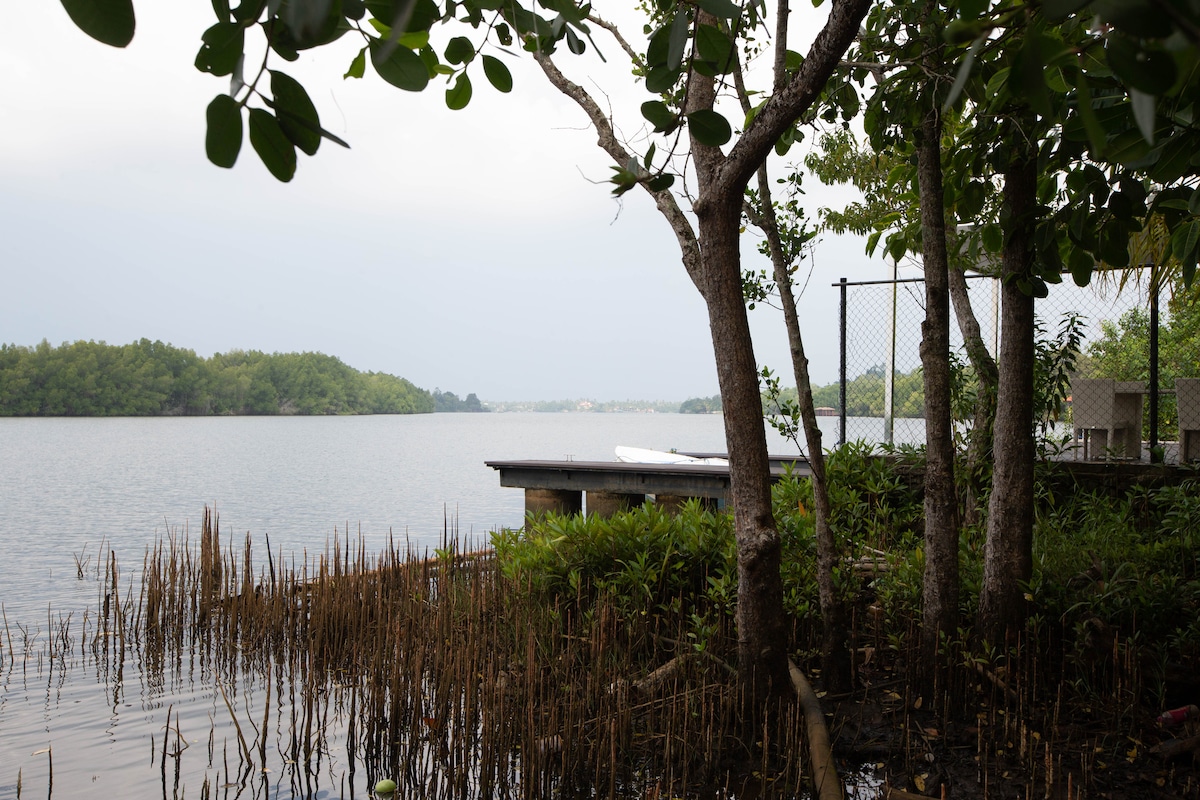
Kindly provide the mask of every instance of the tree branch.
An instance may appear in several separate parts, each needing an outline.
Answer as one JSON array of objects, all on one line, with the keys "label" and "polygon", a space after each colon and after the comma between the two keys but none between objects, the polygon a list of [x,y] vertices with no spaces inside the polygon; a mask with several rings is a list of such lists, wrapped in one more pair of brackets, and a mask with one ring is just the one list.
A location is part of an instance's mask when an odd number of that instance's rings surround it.
[{"label": "tree branch", "polygon": [[645,64],[641,57],[629,44],[620,32],[619,28],[615,24],[611,23],[596,15],[588,15],[587,20],[608,31],[614,38],[623,51],[624,51],[636,68],[644,68]]},{"label": "tree branch", "polygon": [[[533,53],[534,58],[551,84],[580,107],[588,117],[597,135],[597,144],[619,167],[624,167],[636,157],[617,139],[611,120],[584,88],[566,78],[549,56],[542,53]],[[704,294],[704,285],[701,279],[701,259],[698,239],[687,217],[679,206],[674,196],[669,190],[653,191],[643,185],[654,200],[658,209],[671,227],[681,248],[682,260],[685,268],[699,290]]]},{"label": "tree branch", "polygon": [[796,74],[783,90],[772,96],[731,150],[710,190],[716,195],[733,187],[744,187],[781,135],[813,104],[824,88],[827,81],[858,32],[860,24],[871,4],[871,0],[834,0],[828,21],[816,38],[807,57]]}]

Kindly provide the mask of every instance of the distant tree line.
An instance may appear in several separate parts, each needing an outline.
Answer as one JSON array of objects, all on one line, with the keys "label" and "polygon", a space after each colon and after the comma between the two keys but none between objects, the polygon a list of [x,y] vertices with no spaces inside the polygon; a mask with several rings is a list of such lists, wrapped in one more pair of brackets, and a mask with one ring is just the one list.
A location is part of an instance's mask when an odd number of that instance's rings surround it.
[{"label": "distant tree line", "polygon": [[[1149,377],[1150,349],[1150,318],[1147,309],[1136,307],[1125,312],[1115,323],[1108,320],[1100,321],[1101,336],[1087,347],[1086,354],[1080,359],[1078,372],[1085,377],[1104,377],[1127,381],[1147,381]],[[1200,285],[1189,292],[1178,292],[1168,300],[1167,309],[1161,320],[1158,336],[1160,385],[1169,389],[1175,378],[1200,377]]]},{"label": "distant tree line", "polygon": [[[879,365],[868,369],[865,373],[847,381],[846,390],[846,415],[852,417],[884,417],[886,367]],[[917,368],[909,372],[895,371],[892,384],[893,412],[894,417],[920,418],[924,416],[924,393],[921,369]],[[840,383],[833,383],[825,386],[813,387],[813,402],[816,407],[840,408]],[[780,390],[780,403],[795,402],[797,398],[796,389],[792,387]],[[764,398],[764,412],[770,414],[776,413],[777,409]]]},{"label": "distant tree line", "polygon": [[679,413],[698,414],[712,414],[722,412],[722,404],[720,394],[709,397],[690,398],[679,405]]},{"label": "distant tree line", "polygon": [[613,413],[676,413],[679,409],[678,402],[640,400],[602,401],[590,399],[560,399],[541,401],[488,401],[488,409],[498,412],[538,412],[542,413],[555,412]]},{"label": "distant tree line", "polygon": [[35,347],[0,345],[0,416],[115,416],[401,414],[434,412],[435,402],[431,394],[398,377],[382,373],[360,372],[334,357],[316,353],[268,353],[235,350],[205,359],[191,351],[143,338],[136,343],[119,346],[86,340],[54,347],[45,341]]},{"label": "distant tree line", "polygon": [[469,393],[465,399],[460,399],[452,392],[442,392],[436,387],[432,394],[436,412],[482,412],[487,411],[475,393]]}]

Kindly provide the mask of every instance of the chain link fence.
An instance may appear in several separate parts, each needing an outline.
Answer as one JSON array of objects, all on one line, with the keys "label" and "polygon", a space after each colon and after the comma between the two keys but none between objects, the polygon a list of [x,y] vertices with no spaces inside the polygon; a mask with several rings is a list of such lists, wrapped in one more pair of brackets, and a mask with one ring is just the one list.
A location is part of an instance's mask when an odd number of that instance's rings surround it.
[{"label": "chain link fence", "polygon": [[[1151,321],[1157,316],[1157,298],[1133,280],[1119,293],[1112,279],[1081,288],[1068,282],[1050,286],[1049,297],[1036,301],[1038,375],[1042,433],[1063,458],[1149,460],[1177,463],[1200,458],[1200,347],[1172,345],[1178,352],[1160,352],[1158,332],[1171,321],[1163,314],[1157,330]],[[821,413],[839,416],[838,442],[855,441],[920,445],[924,443],[924,401],[919,349],[925,300],[923,279],[903,279],[887,281],[841,282],[833,285],[841,304],[841,374],[835,398],[829,390],[816,398]],[[968,281],[969,296],[985,343],[994,359],[999,349],[1000,292],[997,279],[972,276]],[[951,327],[952,362],[962,375],[970,371],[956,317]]]}]

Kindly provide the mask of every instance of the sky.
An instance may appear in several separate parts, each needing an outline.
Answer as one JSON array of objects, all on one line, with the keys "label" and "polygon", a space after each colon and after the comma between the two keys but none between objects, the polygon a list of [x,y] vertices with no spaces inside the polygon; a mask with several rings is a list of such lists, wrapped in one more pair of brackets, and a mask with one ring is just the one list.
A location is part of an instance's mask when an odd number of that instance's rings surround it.
[{"label": "sky", "polygon": [[[229,82],[193,68],[201,32],[213,21],[210,2],[137,3],[138,31],[128,49],[109,49],[76,29],[59,3],[48,1],[11,7],[0,38],[0,343],[27,346],[93,340],[119,345],[147,337],[207,356],[232,350],[327,353],[360,370],[397,374],[420,386],[498,401],[576,398],[670,400],[715,394],[718,390],[705,305],[683,268],[673,234],[642,191],[611,197],[608,164],[578,107],[554,91],[526,59],[507,59],[517,85],[509,96],[494,92],[476,69],[474,99],[464,111],[446,110],[440,83],[417,95],[388,86],[369,69],[363,81],[341,78],[358,48],[349,38],[291,63],[272,63],[305,84],[327,129],[349,142],[349,151],[326,142],[314,158],[302,156],[293,182],[281,185],[263,168],[247,141],[233,170],[216,168],[204,157],[205,107]],[[824,235],[801,272],[813,269],[799,307],[813,380],[824,385],[837,377],[837,281],[889,278],[891,267],[864,254],[862,239]],[[648,98],[613,58],[604,65],[590,54],[563,62],[569,75],[611,105],[619,129],[632,138],[640,132],[639,104]],[[791,373],[782,314],[761,306],[751,314],[758,363]],[[851,195],[808,182],[809,214]],[[744,267],[770,268],[747,236]],[[801,35],[813,36],[820,21],[815,15]]]}]

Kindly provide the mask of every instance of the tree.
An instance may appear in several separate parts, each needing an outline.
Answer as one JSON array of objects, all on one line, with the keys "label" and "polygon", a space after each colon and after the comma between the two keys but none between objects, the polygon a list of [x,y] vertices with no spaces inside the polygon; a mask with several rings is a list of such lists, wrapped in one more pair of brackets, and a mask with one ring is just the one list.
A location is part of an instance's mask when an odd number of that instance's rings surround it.
[{"label": "tree", "polygon": [[[646,72],[647,88],[668,98],[643,104],[643,114],[661,133],[670,134],[687,121],[698,192],[691,207],[696,219],[695,229],[661,179],[646,172],[655,149],[639,160],[619,142],[609,117],[581,86],[565,78],[549,53],[534,54],[550,82],[583,109],[599,135],[599,144],[617,165],[618,191],[640,184],[652,193],[681,246],[684,265],[707,304],[724,414],[738,547],[738,593],[739,677],[752,701],[790,694],[779,571],[781,544],[771,511],[767,456],[757,372],[743,298],[739,241],[744,190],[777,143],[815,102],[852,39],[868,4],[860,0],[841,0],[833,5],[828,23],[814,43],[808,57],[794,71],[774,72],[786,78],[748,120],[741,136],[726,155],[720,148],[733,135],[729,125],[716,111],[719,75],[738,70],[738,51],[726,31],[738,31],[744,20],[737,8],[725,8],[723,20],[706,11],[672,6],[661,7],[645,60],[626,47],[636,67]],[[786,32],[786,5],[781,3],[778,18]],[[690,37],[695,44],[688,60],[682,52]],[[787,63],[786,52],[776,52],[774,64]]]},{"label": "tree", "polygon": [[[342,0],[297,0],[277,6],[250,1],[234,9],[219,0],[214,6],[218,22],[205,33],[197,67],[233,79],[233,94],[217,96],[209,106],[206,148],[211,161],[226,168],[236,161],[242,142],[243,114],[249,121],[250,144],[276,178],[287,181],[294,174],[297,148],[311,156],[323,140],[341,141],[324,130],[306,90],[283,72],[265,68],[248,82],[242,69],[247,31],[258,28],[273,54],[289,59],[300,49],[319,47],[353,30],[366,43],[347,74],[362,76],[368,60],[382,78],[404,90],[421,91],[435,73],[457,76],[445,99],[453,109],[468,104],[472,91],[468,70],[479,63],[492,86],[506,92],[513,86],[503,61],[482,48],[520,46],[534,58],[552,84],[580,106],[597,132],[599,144],[614,161],[614,180],[620,193],[639,186],[650,193],[679,242],[684,266],[707,304],[725,420],[739,556],[739,675],[752,702],[790,692],[779,569],[780,541],[772,516],[767,456],[757,372],[741,288],[740,231],[743,191],[770,153],[815,101],[856,33],[869,0],[834,0],[825,26],[805,59],[791,59],[781,43],[774,58],[783,77],[731,145],[732,127],[716,107],[727,78],[739,66],[743,47],[752,48],[766,6],[705,0],[697,6],[662,2],[650,9],[652,30],[644,56],[633,49],[617,28],[571,0],[556,0],[528,6],[474,0],[441,8],[431,0]],[[555,59],[561,44],[576,55],[585,51],[593,26],[605,30],[632,61],[654,99],[642,105],[643,116],[671,143],[668,153],[686,150],[695,192],[681,196],[690,203],[691,219],[670,190],[675,178],[666,168],[654,169],[654,145],[638,158],[617,136],[611,119],[580,85],[567,79]],[[131,0],[63,0],[78,25],[102,41],[120,46],[131,40],[134,28]],[[430,43],[431,28],[444,22],[468,25],[480,41],[455,35],[439,56]],[[776,14],[781,31],[788,25],[787,3],[780,2]]]}]

